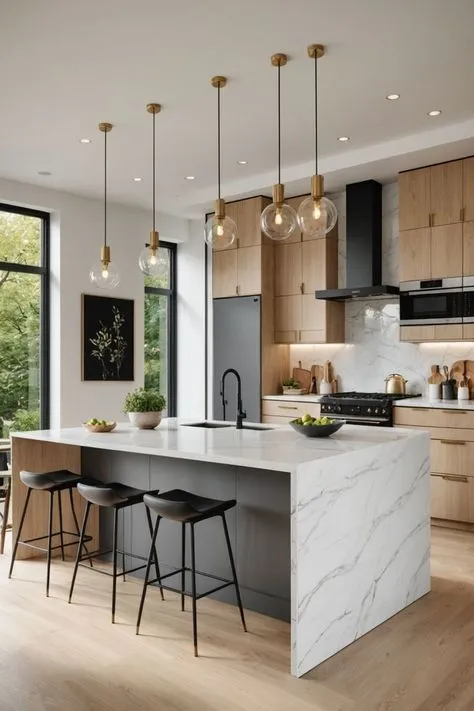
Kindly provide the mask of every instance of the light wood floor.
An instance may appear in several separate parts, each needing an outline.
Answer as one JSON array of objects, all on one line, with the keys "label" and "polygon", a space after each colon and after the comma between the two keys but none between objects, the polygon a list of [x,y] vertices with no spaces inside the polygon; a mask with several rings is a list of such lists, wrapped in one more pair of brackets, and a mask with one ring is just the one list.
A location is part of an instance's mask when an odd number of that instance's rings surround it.
[{"label": "light wood floor", "polygon": [[209,600],[199,602],[200,659],[192,656],[191,613],[180,613],[176,597],[169,593],[164,603],[151,590],[140,637],[136,637],[134,627],[140,587],[134,582],[119,583],[118,625],[112,626],[109,621],[109,579],[80,569],[75,604],[65,603],[71,568],[69,563],[54,562],[51,599],[43,595],[44,567],[40,561],[19,561],[14,580],[7,580],[8,555],[0,559],[0,711],[451,711],[474,711],[474,534],[433,529],[433,592],[298,681],[289,675],[289,625],[247,612],[249,634],[242,633],[236,608]]}]

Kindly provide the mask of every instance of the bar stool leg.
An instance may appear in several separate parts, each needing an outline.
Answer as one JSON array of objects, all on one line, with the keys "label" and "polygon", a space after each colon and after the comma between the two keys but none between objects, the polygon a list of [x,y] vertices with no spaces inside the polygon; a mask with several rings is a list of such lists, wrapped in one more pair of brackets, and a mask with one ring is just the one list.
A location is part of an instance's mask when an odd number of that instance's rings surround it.
[{"label": "bar stool leg", "polygon": [[[161,517],[158,515],[155,526],[153,531],[151,545],[148,558],[144,582],[142,592],[139,608],[136,626],[136,633],[138,636],[144,606],[150,572],[151,566],[154,559],[154,554],[156,542]],[[147,512],[149,513],[148,507]]]},{"label": "bar stool leg", "polygon": [[49,597],[50,575],[51,562],[52,542],[53,515],[54,496],[54,492],[50,492],[49,509],[48,539],[47,560],[47,567],[46,590],[46,597]]},{"label": "bar stool leg", "polygon": [[[80,537],[81,530],[79,526],[74,504],[73,491],[70,487],[69,492],[69,497],[70,503],[71,513],[73,517],[75,528],[78,535]],[[84,549],[87,555],[88,553],[87,545],[83,544]],[[89,559],[89,563],[91,568],[93,567],[92,559]]]},{"label": "bar stool leg", "polygon": [[240,593],[234,559],[229,535],[228,528],[224,512],[222,515],[222,519],[224,530],[228,551],[229,557],[233,578],[236,594],[239,609],[243,628],[246,633],[247,631]]},{"label": "bar stool leg", "polygon": [[181,569],[182,567],[181,576],[181,611],[185,611],[185,597],[184,593],[185,589],[185,579],[186,549],[186,525],[183,521],[182,525],[181,542]]},{"label": "bar stool leg", "polygon": [[196,589],[196,577],[195,552],[194,523],[190,523],[191,535],[191,567],[192,589],[192,604],[193,626],[194,657],[198,657],[197,631],[197,612]]},{"label": "bar stool leg", "polygon": [[58,502],[59,522],[61,551],[62,562],[65,560],[64,543],[63,524],[62,507],[61,492],[59,489],[58,494]]},{"label": "bar stool leg", "polygon": [[14,544],[8,577],[11,578],[16,557],[18,546],[21,536],[23,526],[27,511],[32,490],[29,487],[28,489],[25,502],[21,517],[17,535]]},{"label": "bar stool leg", "polygon": [[114,507],[114,514],[113,537],[113,573],[112,596],[112,623],[116,622],[115,621],[116,597],[117,564],[117,540],[118,518],[118,509]]},{"label": "bar stool leg", "polygon": [[4,553],[5,538],[6,532],[8,526],[9,510],[11,494],[11,475],[7,479],[6,491],[5,492],[4,508],[2,525],[0,537],[0,554]]},{"label": "bar stool leg", "polygon": [[[159,583],[160,591],[161,595],[161,599],[164,600],[164,593],[161,581],[161,575],[156,547],[156,543],[152,548],[155,567],[157,579]],[[153,527],[149,508],[145,506],[148,524],[151,539],[153,539]]]},{"label": "bar stool leg", "polygon": [[78,547],[77,546],[76,559],[70,589],[68,602],[71,603],[73,593],[79,564],[81,557],[82,549],[84,545],[84,540],[89,512],[91,507],[91,503],[87,502],[85,509]]}]

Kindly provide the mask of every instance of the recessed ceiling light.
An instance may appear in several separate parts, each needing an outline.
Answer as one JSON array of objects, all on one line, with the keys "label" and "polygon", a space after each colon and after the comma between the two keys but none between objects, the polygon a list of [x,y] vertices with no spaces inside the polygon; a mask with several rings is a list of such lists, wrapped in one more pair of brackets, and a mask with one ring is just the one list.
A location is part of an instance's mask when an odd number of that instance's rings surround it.
[{"label": "recessed ceiling light", "polygon": [[237,161],[238,165],[245,165],[247,164],[247,160],[239,160]]},{"label": "recessed ceiling light", "polygon": [[195,180],[195,176],[191,175],[187,175],[189,176],[185,176],[185,179],[188,180]]},{"label": "recessed ceiling light", "polygon": [[387,100],[392,101],[398,100],[400,97],[400,95],[395,93],[393,93],[386,96],[386,98]]},{"label": "recessed ceiling light", "polygon": [[91,143],[91,139],[87,138],[81,138],[80,141],[81,144],[89,144]]},{"label": "recessed ceiling light", "polygon": [[41,176],[51,176],[52,174],[51,172],[42,170],[40,171],[38,171],[37,174]]},{"label": "recessed ceiling light", "polygon": [[341,142],[346,142],[350,140],[350,137],[348,136],[339,136],[337,140]]},{"label": "recessed ceiling light", "polygon": [[428,116],[433,117],[439,116],[442,112],[441,110],[432,110],[428,112]]},{"label": "recessed ceiling light", "polygon": [[133,180],[135,182],[140,182],[144,179],[141,177],[134,177]]}]

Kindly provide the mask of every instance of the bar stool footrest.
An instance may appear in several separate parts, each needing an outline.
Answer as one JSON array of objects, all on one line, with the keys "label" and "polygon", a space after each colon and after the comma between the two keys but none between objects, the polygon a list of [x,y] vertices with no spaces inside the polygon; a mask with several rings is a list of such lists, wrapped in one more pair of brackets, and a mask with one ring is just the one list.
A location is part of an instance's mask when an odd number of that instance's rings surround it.
[{"label": "bar stool footrest", "polygon": [[[181,588],[177,588],[163,584],[164,579],[180,574],[183,572],[192,572],[191,567],[183,567],[161,576],[161,579],[156,578],[147,582],[146,585],[153,585],[157,583],[165,590],[175,592],[179,594],[183,594],[188,597],[192,597],[192,592],[183,591]],[[213,580],[220,581],[222,584],[196,596],[196,600],[200,599],[227,587],[234,585],[234,581],[201,571],[197,570],[196,569],[195,574],[212,579]]]}]

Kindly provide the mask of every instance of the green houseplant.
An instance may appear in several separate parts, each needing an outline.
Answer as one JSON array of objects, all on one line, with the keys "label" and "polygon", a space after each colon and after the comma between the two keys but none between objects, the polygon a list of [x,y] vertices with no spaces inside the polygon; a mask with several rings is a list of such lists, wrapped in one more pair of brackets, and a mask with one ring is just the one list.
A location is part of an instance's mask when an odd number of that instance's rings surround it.
[{"label": "green houseplant", "polygon": [[283,394],[290,394],[288,395],[295,394],[293,395],[299,394],[303,394],[307,391],[303,388],[302,389],[300,382],[292,377],[282,381],[282,386]]},{"label": "green houseplant", "polygon": [[154,429],[160,424],[163,410],[166,406],[166,398],[157,391],[151,390],[147,390],[142,387],[126,395],[124,403],[124,412],[128,414],[131,424],[141,429]]}]

